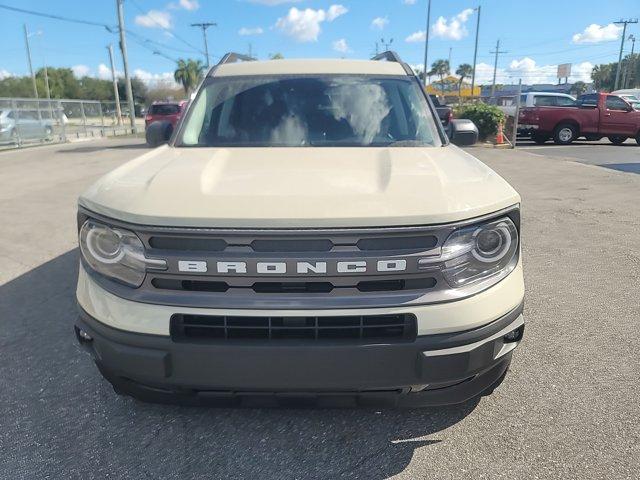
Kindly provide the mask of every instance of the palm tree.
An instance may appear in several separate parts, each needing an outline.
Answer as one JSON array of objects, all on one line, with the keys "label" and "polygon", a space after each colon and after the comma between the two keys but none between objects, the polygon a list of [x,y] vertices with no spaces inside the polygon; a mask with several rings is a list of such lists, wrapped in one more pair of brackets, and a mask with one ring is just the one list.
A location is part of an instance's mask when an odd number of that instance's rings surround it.
[{"label": "palm tree", "polygon": [[[471,76],[473,72],[473,67],[469,64],[460,64],[458,68],[455,73],[460,77],[458,84],[459,100],[461,96],[461,87],[463,83],[464,79]],[[473,91],[472,94],[473,96]]]},{"label": "palm tree", "polygon": [[587,89],[587,85],[582,81],[576,81],[572,86],[569,93],[573,93],[577,96],[579,96],[584,93]]},{"label": "palm tree", "polygon": [[448,60],[440,59],[434,62],[431,67],[432,67],[430,72],[428,72],[428,76],[435,75],[440,76],[441,89],[444,85],[444,77],[450,73],[450,66]]},{"label": "palm tree", "polygon": [[177,63],[177,67],[174,73],[174,80],[182,85],[187,95],[191,92],[201,78],[204,68],[203,64],[200,60],[186,59],[188,60],[179,59]]}]

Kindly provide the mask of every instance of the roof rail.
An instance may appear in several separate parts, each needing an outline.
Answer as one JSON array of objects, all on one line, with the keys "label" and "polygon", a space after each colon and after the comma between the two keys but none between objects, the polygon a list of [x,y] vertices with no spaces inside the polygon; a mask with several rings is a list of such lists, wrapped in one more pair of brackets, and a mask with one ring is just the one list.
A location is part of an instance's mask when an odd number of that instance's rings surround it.
[{"label": "roof rail", "polygon": [[403,68],[407,74],[411,76],[415,76],[415,73],[409,65],[402,61],[400,57],[397,52],[389,50],[381,53],[374,56],[371,60],[376,61],[381,61],[385,60],[386,61],[399,63]]},{"label": "roof rail", "polygon": [[241,61],[255,61],[256,59],[252,57],[245,55],[233,52],[229,52],[224,55],[218,63],[217,65],[221,65],[231,63],[235,63]]}]

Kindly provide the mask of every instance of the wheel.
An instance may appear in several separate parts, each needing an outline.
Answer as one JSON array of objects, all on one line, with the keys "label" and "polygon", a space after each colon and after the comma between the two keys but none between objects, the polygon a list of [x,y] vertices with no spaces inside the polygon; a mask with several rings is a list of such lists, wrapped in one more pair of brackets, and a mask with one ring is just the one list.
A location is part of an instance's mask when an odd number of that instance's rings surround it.
[{"label": "wheel", "polygon": [[571,124],[561,124],[556,127],[553,135],[554,143],[561,145],[567,145],[572,143],[577,137],[577,130],[575,126]]},{"label": "wheel", "polygon": [[627,138],[628,137],[620,136],[610,136],[608,137],[607,137],[610,142],[616,145],[619,145],[623,143]]},{"label": "wheel", "polygon": [[549,139],[548,135],[538,134],[540,133],[536,133],[532,134],[531,139],[537,144],[543,144]]}]

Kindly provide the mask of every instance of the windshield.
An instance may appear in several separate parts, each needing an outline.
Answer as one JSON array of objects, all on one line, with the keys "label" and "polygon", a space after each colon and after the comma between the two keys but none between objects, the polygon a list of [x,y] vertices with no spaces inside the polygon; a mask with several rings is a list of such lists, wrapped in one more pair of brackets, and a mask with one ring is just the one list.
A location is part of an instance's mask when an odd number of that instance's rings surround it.
[{"label": "windshield", "polygon": [[172,115],[176,114],[180,112],[180,108],[178,104],[155,104],[150,107],[149,114],[158,115]]},{"label": "windshield", "polygon": [[197,97],[176,143],[181,146],[242,147],[360,146],[440,146],[441,142],[425,97],[418,83],[410,77],[380,77],[337,75],[333,76],[297,76],[218,77],[207,81]]}]

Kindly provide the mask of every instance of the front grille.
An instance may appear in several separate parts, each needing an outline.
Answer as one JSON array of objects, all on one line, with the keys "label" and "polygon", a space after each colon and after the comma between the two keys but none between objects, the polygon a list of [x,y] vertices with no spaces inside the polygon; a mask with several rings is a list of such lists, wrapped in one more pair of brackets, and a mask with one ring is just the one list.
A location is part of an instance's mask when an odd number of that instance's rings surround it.
[{"label": "front grille", "polygon": [[236,340],[247,341],[279,341],[292,340],[357,342],[412,342],[416,336],[416,316],[409,314],[350,316],[338,316],[264,317],[173,314],[170,323],[171,340],[178,342],[223,342]]},{"label": "front grille", "polygon": [[257,253],[301,253],[305,252],[322,253],[348,249],[358,252],[392,251],[399,253],[419,252],[431,249],[438,244],[438,238],[435,234],[426,233],[419,235],[408,235],[396,234],[392,236],[364,237],[353,235],[331,238],[314,237],[308,238],[287,238],[270,235],[266,238],[254,238],[250,236],[236,235],[230,235],[223,238],[209,235],[172,235],[168,233],[162,234],[155,233],[146,239],[151,248],[168,251],[187,251],[218,252],[232,251],[240,249]]},{"label": "front grille", "polygon": [[358,278],[351,281],[345,281],[340,284],[335,284],[329,281],[256,281],[252,283],[237,285],[231,284],[226,281],[216,281],[193,279],[184,279],[155,277],[150,281],[154,288],[161,290],[168,290],[194,292],[213,292],[242,291],[251,290],[256,293],[267,294],[281,294],[302,293],[306,294],[321,293],[329,293],[335,290],[351,290],[361,292],[372,292],[426,290],[432,289],[438,283],[434,277],[426,277],[405,279],[373,280],[358,281]]}]

